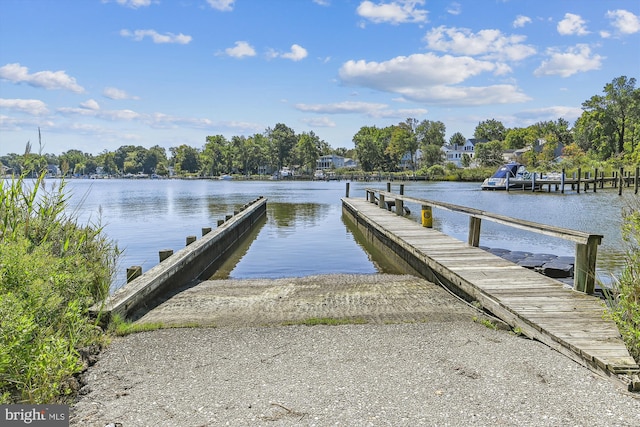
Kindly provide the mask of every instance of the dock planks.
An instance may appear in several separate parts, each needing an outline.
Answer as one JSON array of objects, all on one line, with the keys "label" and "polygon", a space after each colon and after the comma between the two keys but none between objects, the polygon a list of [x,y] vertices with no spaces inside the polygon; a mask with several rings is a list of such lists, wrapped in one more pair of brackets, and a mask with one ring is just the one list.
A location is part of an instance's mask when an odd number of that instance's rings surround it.
[{"label": "dock planks", "polygon": [[400,216],[364,199],[343,198],[343,211],[351,215],[360,227],[365,227],[397,246],[426,265],[442,279],[478,301],[486,308],[514,328],[518,328],[527,336],[542,342],[595,371],[608,374],[637,374],[640,369],[629,353],[614,322],[605,318],[606,307],[600,299],[565,287],[561,282],[525,268],[478,248],[474,247],[431,228],[425,228],[413,220]]}]

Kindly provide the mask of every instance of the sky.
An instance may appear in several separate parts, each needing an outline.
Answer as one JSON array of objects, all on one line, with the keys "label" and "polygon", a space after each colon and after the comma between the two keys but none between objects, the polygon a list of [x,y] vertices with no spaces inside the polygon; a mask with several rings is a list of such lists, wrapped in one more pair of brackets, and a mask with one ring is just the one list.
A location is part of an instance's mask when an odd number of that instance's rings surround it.
[{"label": "sky", "polygon": [[478,123],[495,118],[509,128],[562,118],[572,124],[580,115],[582,102],[602,93],[604,86],[618,76],[640,77],[640,0],[238,0],[0,0],[0,154],[23,153],[29,141],[33,152],[60,154],[72,149],[94,154],[126,145],[173,147],[185,144],[202,149],[208,135],[251,136],[283,123],[299,134],[312,131],[332,147],[354,148],[352,138],[362,126],[386,127],[412,118],[444,122],[448,139],[457,132],[470,139]]}]

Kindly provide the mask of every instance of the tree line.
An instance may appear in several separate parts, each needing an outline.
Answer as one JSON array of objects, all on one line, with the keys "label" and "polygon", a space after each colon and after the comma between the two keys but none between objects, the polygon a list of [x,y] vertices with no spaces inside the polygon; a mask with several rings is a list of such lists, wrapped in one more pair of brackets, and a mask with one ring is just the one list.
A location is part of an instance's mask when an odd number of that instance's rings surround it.
[{"label": "tree line", "polygon": [[[295,168],[302,173],[312,173],[318,158],[323,155],[333,154],[356,159],[362,171],[398,171],[401,163],[414,171],[444,163],[442,146],[448,143],[463,145],[467,138],[458,131],[446,141],[446,125],[440,121],[409,119],[388,127],[364,126],[353,136],[354,149],[333,148],[312,131],[299,134],[283,123],[251,136],[234,136],[229,139],[221,135],[207,136],[203,147],[199,148],[185,144],[167,149],[156,145],[148,149],[142,146],[124,145],[114,151],[105,150],[96,156],[76,150],[69,150],[59,155],[34,153],[28,142],[24,154],[13,153],[0,157],[0,161],[15,174],[37,172],[49,165],[56,165],[66,174],[84,175],[96,173],[99,167],[104,174],[149,174],[168,175],[171,167],[177,175],[215,176],[227,173],[235,173],[248,175],[267,174],[286,166]],[[476,140],[474,161],[481,166],[492,166],[502,163],[504,150],[529,147],[541,140],[545,142],[540,150],[530,150],[524,153],[524,163],[534,167],[554,162],[558,147],[563,147],[562,153],[567,161],[578,164],[589,160],[602,161],[611,160],[628,164],[640,164],[640,89],[636,89],[636,79],[620,76],[605,85],[601,95],[595,95],[581,104],[583,112],[573,125],[563,118],[539,122],[527,127],[506,128],[500,121],[493,119],[482,121],[476,126],[473,136]],[[470,156],[463,156],[462,164],[467,167],[473,162]]]}]

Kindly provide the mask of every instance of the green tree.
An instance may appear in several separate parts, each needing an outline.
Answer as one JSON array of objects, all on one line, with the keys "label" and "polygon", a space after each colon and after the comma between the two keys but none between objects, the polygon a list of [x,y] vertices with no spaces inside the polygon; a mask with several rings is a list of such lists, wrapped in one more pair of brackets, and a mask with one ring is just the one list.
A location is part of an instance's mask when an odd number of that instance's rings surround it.
[{"label": "green tree", "polygon": [[499,141],[501,142],[505,140],[506,130],[504,126],[501,122],[494,119],[484,121],[480,122],[476,127],[474,131],[474,138],[479,139],[485,139],[491,141]]},{"label": "green tree", "polygon": [[142,166],[142,172],[147,174],[158,173],[158,167],[161,163],[165,165],[165,169],[168,162],[165,148],[155,145],[145,152],[143,153]]},{"label": "green tree", "polygon": [[508,149],[520,149],[528,146],[532,146],[535,142],[537,138],[536,134],[536,130],[530,127],[525,128],[517,128],[509,129],[506,134],[505,141],[505,147]]},{"label": "green tree", "polygon": [[72,149],[65,152],[59,156],[59,166],[63,171],[67,170],[74,174],[78,170],[80,170],[84,167],[77,167],[77,165],[85,163],[86,159],[85,155],[81,150]]},{"label": "green tree", "polygon": [[230,144],[223,135],[216,135],[214,136],[207,136],[204,148],[200,156],[200,166],[203,173],[209,176],[216,176],[226,172],[231,172],[225,169],[225,159],[226,147]]},{"label": "green tree", "polygon": [[363,127],[355,134],[353,138],[358,160],[363,171],[368,172],[382,169],[381,168],[384,160],[384,152],[385,148],[382,143],[381,130],[374,126],[370,127]]},{"label": "green tree", "polygon": [[466,143],[466,139],[460,132],[456,132],[450,137],[449,142],[450,145],[455,145],[462,146]]},{"label": "green tree", "polygon": [[176,173],[180,174],[191,173],[197,173],[200,169],[200,159],[199,152],[197,149],[185,144],[170,148],[174,158],[174,166]]},{"label": "green tree", "polygon": [[322,148],[321,140],[313,131],[308,133],[302,133],[299,137],[295,148],[296,156],[303,167],[309,172],[315,169],[316,161],[320,156]]},{"label": "green tree", "polygon": [[[612,131],[613,143],[599,144],[601,148],[613,145],[613,154],[624,154],[627,140],[627,129],[636,129],[640,115],[638,110],[640,95],[640,89],[635,88],[636,79],[621,76],[614,79],[604,87],[604,95],[595,95],[581,105],[586,113],[595,113],[588,116],[589,120],[596,121],[600,128]],[[633,151],[636,141],[630,140],[629,152]],[[595,136],[606,139],[606,134],[595,132]],[[636,133],[631,131],[632,136]]]},{"label": "green tree", "polygon": [[499,141],[496,140],[485,143],[479,143],[475,145],[475,157],[481,166],[498,166],[504,162],[503,154],[503,144]]},{"label": "green tree", "polygon": [[277,123],[273,129],[270,128],[266,130],[268,140],[269,140],[273,158],[277,160],[277,166],[278,170],[287,164],[290,160],[291,153],[297,142],[297,138],[295,134],[294,130],[281,123]]},{"label": "green tree", "polygon": [[443,122],[437,121],[424,120],[414,127],[417,141],[420,147],[424,150],[425,147],[430,144],[435,145],[439,147],[443,146],[446,142],[445,136],[446,132],[446,127]]},{"label": "green tree", "polygon": [[434,144],[430,144],[423,148],[423,159],[422,157],[423,166],[430,167],[434,165],[440,165],[443,161],[444,157],[444,153],[442,151],[440,146]]}]

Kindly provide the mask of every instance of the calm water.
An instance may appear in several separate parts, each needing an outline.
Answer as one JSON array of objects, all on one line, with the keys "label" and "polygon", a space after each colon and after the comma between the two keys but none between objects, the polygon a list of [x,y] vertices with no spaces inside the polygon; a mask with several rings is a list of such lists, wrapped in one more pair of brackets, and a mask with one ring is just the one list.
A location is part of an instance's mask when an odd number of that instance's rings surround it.
[{"label": "calm water", "polygon": [[[254,234],[254,238],[237,251],[231,264],[224,267],[223,277],[241,278],[305,276],[314,274],[396,272],[384,260],[368,254],[342,219],[340,198],[345,194],[345,182],[157,180],[70,180],[67,187],[72,192],[70,208],[76,211],[82,221],[101,222],[107,234],[124,250],[114,288],[121,286],[125,281],[125,271],[128,266],[141,265],[145,272],[158,263],[158,251],[162,249],[178,250],[185,246],[186,235],[201,236],[202,227],[215,227],[218,220],[261,195],[267,197],[267,220]],[[405,195],[453,203],[547,224],[601,234],[605,236],[598,255],[598,265],[601,278],[606,281],[611,273],[618,274],[623,264],[623,251],[620,234],[621,212],[631,194],[621,197],[609,190],[596,193],[572,194],[505,192],[482,192],[477,183],[405,183]],[[482,227],[481,245],[557,255],[574,255],[574,246],[571,242],[513,229],[484,221]],[[434,227],[466,242],[468,219],[462,215],[434,209]],[[365,183],[351,182],[351,197],[365,197],[364,187],[386,188],[385,182]],[[420,222],[420,206],[409,204],[414,221]]]}]

